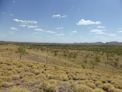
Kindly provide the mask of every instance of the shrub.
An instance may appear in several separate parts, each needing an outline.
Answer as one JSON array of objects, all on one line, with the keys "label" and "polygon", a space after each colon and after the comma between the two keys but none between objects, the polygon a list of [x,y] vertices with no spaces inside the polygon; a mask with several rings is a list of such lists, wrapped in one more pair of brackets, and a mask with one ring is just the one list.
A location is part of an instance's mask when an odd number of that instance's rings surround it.
[{"label": "shrub", "polygon": [[113,92],[122,92],[122,90],[120,89],[113,89]]},{"label": "shrub", "polygon": [[95,82],[96,87],[102,88],[103,83],[102,82],[98,80],[98,81]]},{"label": "shrub", "polygon": [[91,88],[95,89],[96,87],[96,85],[95,84],[91,82],[88,82],[85,84]]},{"label": "shrub", "polygon": [[93,91],[96,92],[104,92],[102,89],[98,88],[97,88]]},{"label": "shrub", "polygon": [[52,80],[48,81],[46,83],[46,80],[43,84],[43,90],[47,92],[56,92],[56,90],[57,82],[55,80]]},{"label": "shrub", "polygon": [[79,84],[77,84],[73,86],[73,91],[76,92],[93,92],[92,88],[89,87],[85,85]]},{"label": "shrub", "polygon": [[108,83],[105,83],[103,86],[103,90],[107,91],[108,92],[113,92],[114,88],[114,86]]},{"label": "shrub", "polygon": [[11,82],[2,82],[1,84],[0,82],[0,87],[9,88],[7,87],[12,87],[14,84]]},{"label": "shrub", "polygon": [[17,87],[13,87],[11,88],[10,88],[8,92],[30,92],[28,89],[24,88]]},{"label": "shrub", "polygon": [[65,83],[63,82],[59,84],[57,88],[57,91],[55,92],[73,92],[72,88],[71,90],[71,85],[69,83]]}]

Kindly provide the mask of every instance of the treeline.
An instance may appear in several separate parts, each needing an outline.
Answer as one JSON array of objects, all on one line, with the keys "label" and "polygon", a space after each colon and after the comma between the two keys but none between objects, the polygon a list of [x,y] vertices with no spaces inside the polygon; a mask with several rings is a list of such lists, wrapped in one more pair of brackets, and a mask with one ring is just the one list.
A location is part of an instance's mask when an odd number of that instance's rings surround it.
[{"label": "treeline", "polygon": [[63,49],[76,50],[81,50],[92,51],[101,52],[110,53],[114,53],[120,55],[122,55],[122,46],[120,45],[25,45],[29,47],[29,48],[38,49],[43,49],[41,50],[45,49],[43,50],[48,49],[52,49],[50,50],[54,49],[52,50],[56,49],[58,49],[65,50]]}]

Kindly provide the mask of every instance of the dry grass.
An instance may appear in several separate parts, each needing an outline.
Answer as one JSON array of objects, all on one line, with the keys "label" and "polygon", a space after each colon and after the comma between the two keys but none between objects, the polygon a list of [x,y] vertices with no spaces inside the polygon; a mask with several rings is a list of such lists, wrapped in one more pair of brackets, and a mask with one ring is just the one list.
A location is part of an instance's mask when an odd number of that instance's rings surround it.
[{"label": "dry grass", "polygon": [[[0,50],[4,50],[0,53],[0,92],[121,92],[122,90],[122,74],[117,72],[105,71],[101,69],[103,68],[98,68],[93,70],[88,68],[84,69],[81,67],[75,67],[71,66],[71,67],[63,65],[51,64],[46,64],[46,66],[44,62],[37,62],[25,59],[19,60],[18,57],[20,56],[13,56],[16,54],[17,46],[12,46],[12,45],[2,48],[2,46],[0,46],[1,47]],[[11,53],[9,52],[13,53],[9,56],[10,55],[5,56],[5,53],[9,53],[7,52]],[[13,48],[9,48],[9,47],[11,47]],[[62,61],[60,60],[59,60],[60,62]],[[7,47],[7,51],[6,49]]]},{"label": "dry grass", "polygon": [[9,89],[9,92],[30,92],[28,89],[24,88],[17,87],[13,87]]}]

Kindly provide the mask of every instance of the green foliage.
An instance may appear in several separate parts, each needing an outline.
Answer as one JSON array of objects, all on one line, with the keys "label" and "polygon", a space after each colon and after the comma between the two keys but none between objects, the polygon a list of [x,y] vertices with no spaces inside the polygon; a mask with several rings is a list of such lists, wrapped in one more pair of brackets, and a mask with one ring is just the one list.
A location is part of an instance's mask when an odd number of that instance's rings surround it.
[{"label": "green foliage", "polygon": [[99,56],[96,56],[95,59],[96,62],[99,63],[101,61]]},{"label": "green foliage", "polygon": [[58,54],[58,50],[54,50],[54,56],[57,56]]},{"label": "green foliage", "polygon": [[21,59],[23,55],[27,54],[27,52],[25,48],[23,47],[19,47],[17,51],[20,55],[20,59]]}]

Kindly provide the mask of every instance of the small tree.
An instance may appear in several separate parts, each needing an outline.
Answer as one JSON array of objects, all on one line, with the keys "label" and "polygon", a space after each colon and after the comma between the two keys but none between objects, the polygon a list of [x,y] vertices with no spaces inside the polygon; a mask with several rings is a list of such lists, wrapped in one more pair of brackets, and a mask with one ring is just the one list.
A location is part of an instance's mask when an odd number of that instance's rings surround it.
[{"label": "small tree", "polygon": [[23,47],[19,47],[17,51],[19,53],[20,57],[20,59],[21,59],[23,55],[27,54],[26,49]]},{"label": "small tree", "polygon": [[90,62],[92,66],[93,71],[94,70],[96,63],[97,65],[96,61],[92,60]]},{"label": "small tree", "polygon": [[66,53],[66,49],[64,52],[63,50],[63,55],[65,62],[65,67],[66,65],[67,54],[68,50]]},{"label": "small tree", "polygon": [[89,54],[88,54],[83,58],[85,59],[84,62],[86,65],[88,62],[88,60],[87,60],[89,56]]},{"label": "small tree", "polygon": [[95,60],[91,60],[90,62],[92,66],[92,67],[94,71],[95,66],[97,66],[99,64],[100,60],[100,58],[99,57],[95,57]]},{"label": "small tree", "polygon": [[115,68],[117,68],[119,65],[119,58],[114,58],[116,59],[112,62],[112,66]]},{"label": "small tree", "polygon": [[101,62],[100,58],[101,57],[97,56],[96,55],[95,60],[97,63]]},{"label": "small tree", "polygon": [[109,53],[106,53],[106,58],[105,62],[105,66],[106,68],[109,61]]},{"label": "small tree", "polygon": [[57,56],[58,55],[58,51],[56,50],[54,50],[54,56]]}]

